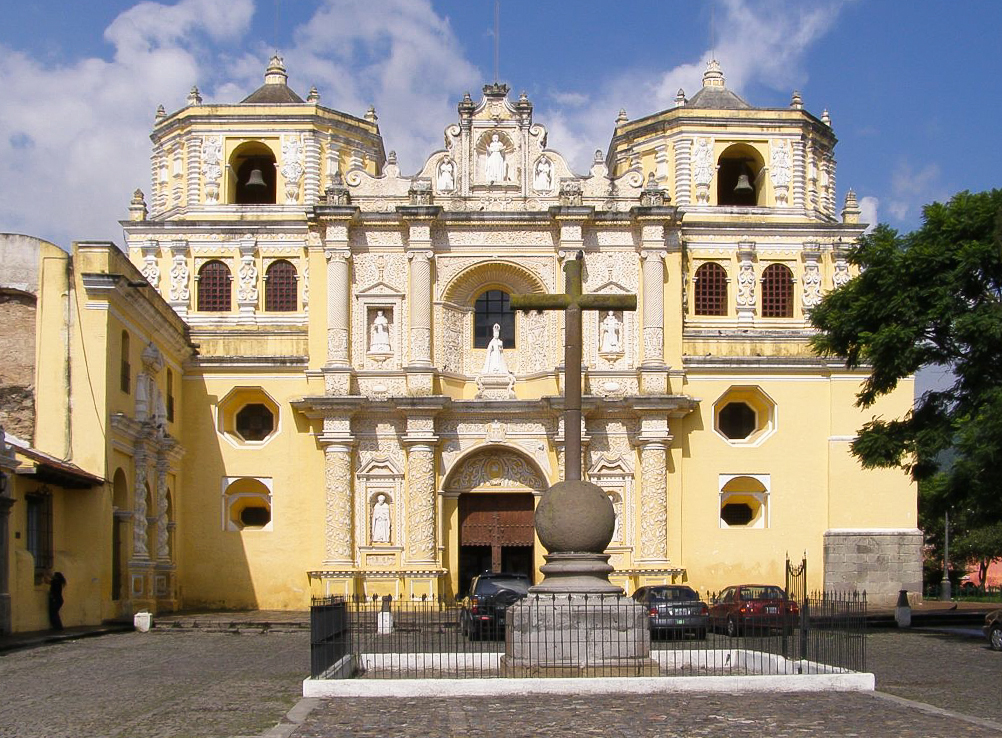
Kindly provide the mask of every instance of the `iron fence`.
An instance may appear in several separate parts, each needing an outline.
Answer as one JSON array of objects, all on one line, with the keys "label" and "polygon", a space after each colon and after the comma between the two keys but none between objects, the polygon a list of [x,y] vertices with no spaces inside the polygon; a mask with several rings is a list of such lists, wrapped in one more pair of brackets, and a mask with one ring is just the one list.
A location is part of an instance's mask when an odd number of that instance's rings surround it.
[{"label": "iron fence", "polygon": [[577,596],[533,594],[509,606],[471,608],[467,603],[429,598],[418,600],[315,600],[312,609],[312,676],[319,678],[403,679],[408,678],[488,678],[592,676],[673,676],[843,673],[865,671],[866,596],[854,593],[816,593],[803,598],[796,615],[745,620],[728,636],[724,621],[709,614],[653,628],[652,612],[625,596]]}]

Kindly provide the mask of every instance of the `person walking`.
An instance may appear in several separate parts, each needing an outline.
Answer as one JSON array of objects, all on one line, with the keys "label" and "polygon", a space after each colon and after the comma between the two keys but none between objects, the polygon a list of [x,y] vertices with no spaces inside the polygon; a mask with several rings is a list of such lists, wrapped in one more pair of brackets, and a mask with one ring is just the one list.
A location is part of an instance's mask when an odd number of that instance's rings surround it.
[{"label": "person walking", "polygon": [[61,572],[55,572],[50,581],[50,587],[48,597],[48,614],[51,627],[55,630],[62,630],[63,626],[59,612],[62,606],[64,601],[62,592],[67,583],[67,581]]}]

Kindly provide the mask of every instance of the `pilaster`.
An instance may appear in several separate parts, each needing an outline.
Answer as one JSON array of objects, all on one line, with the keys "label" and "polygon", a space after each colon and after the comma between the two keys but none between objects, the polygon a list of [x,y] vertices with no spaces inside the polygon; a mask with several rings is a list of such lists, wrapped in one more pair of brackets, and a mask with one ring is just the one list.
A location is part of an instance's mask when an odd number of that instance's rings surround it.
[{"label": "pilaster", "polygon": [[[671,252],[680,267],[680,244],[677,231],[677,208],[669,206],[655,207],[637,207],[632,209],[631,213],[639,233],[639,257],[641,261],[641,278],[643,357],[640,370],[641,375],[640,390],[642,394],[665,394],[668,390],[668,366],[665,360],[665,295],[666,289],[665,262]],[[681,278],[672,283],[671,304],[681,304]],[[676,342],[681,340],[681,331],[679,326]]]},{"label": "pilaster", "polygon": [[435,415],[442,408],[441,404],[407,407],[406,433],[403,439],[407,454],[406,484],[405,559],[407,563],[428,566],[436,566],[438,562],[438,542],[436,538],[436,522],[437,504],[435,465],[435,448],[439,439],[435,432]]},{"label": "pilaster", "polygon": [[408,395],[431,395],[433,391],[432,328],[432,264],[434,257],[431,232],[434,223],[442,208],[430,206],[402,206],[398,211],[407,228],[407,242],[405,249],[409,263],[409,316],[408,357],[406,368]]},{"label": "pilaster", "polygon": [[642,415],[640,423],[641,431],[638,440],[640,455],[640,520],[638,562],[645,566],[668,564],[668,502],[667,479],[667,456],[672,437],[668,431],[668,420],[665,415]]},{"label": "pilaster", "polygon": [[172,308],[183,319],[187,314],[190,302],[190,294],[191,272],[189,264],[189,252],[187,240],[180,239],[171,242],[170,247],[171,259],[169,297],[169,302]]},{"label": "pilaster", "polygon": [[738,243],[738,271],[736,301],[736,309],[738,321],[744,323],[753,323],[757,312],[757,300],[756,289],[757,277],[755,267],[757,259],[755,242],[746,241]]},{"label": "pilaster", "polygon": [[255,320],[258,298],[258,275],[256,238],[244,238],[239,242],[240,262],[238,269],[238,284],[237,295],[238,315],[237,322],[241,324],[253,324]]}]

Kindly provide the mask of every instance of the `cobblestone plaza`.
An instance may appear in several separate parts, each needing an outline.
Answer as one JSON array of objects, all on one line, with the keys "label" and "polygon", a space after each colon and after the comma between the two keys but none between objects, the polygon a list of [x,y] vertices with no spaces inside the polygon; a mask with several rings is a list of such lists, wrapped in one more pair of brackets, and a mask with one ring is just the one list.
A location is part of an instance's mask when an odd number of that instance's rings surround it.
[{"label": "cobblestone plaza", "polygon": [[7,653],[0,657],[0,738],[109,736],[184,738],[375,736],[459,737],[475,734],[501,736],[815,736],[977,737],[1002,735],[1002,707],[999,682],[1002,658],[972,636],[927,631],[877,631],[868,636],[869,668],[877,675],[877,693],[701,694],[566,697],[303,700],[300,695],[309,666],[309,632],[255,628],[223,633],[195,631],[116,634]]}]

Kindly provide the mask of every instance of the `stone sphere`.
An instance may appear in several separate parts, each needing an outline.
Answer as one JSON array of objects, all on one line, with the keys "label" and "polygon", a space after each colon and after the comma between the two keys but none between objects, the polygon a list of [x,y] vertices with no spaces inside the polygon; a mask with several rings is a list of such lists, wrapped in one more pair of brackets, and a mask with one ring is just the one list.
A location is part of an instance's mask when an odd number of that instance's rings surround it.
[{"label": "stone sphere", "polygon": [[602,553],[612,539],[615,525],[615,513],[613,505],[607,493],[597,485],[586,481],[573,480],[560,482],[545,490],[535,512],[535,527],[540,540],[550,553]]}]

